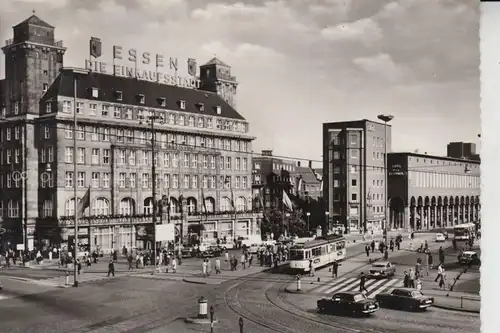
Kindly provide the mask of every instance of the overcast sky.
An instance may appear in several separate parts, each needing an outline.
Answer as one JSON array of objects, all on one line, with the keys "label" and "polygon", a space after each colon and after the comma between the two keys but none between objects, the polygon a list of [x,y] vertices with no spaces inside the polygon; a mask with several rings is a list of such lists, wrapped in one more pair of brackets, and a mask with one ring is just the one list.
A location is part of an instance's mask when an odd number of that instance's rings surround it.
[{"label": "overcast sky", "polygon": [[[446,155],[446,144],[451,141],[478,142],[477,135],[480,131],[479,82],[479,10],[477,1],[463,0],[408,0],[391,2],[383,0],[298,0],[276,1],[136,0],[1,0],[0,37],[4,40],[12,37],[11,27],[31,15],[33,8],[39,17],[56,27],[56,38],[63,40],[66,47],[65,66],[84,66],[84,60],[88,55],[88,40],[91,35],[103,40],[103,61],[112,61],[112,45],[178,57],[183,71],[187,57],[195,57],[200,65],[215,55],[230,65],[240,84],[237,99],[239,112],[249,121],[252,134],[257,137],[253,150],[272,148],[276,154],[320,160],[322,152],[321,126],[323,122],[362,119],[375,119],[378,113],[394,114],[392,151],[418,151]],[[0,77],[4,76],[4,61],[2,57]]]}]

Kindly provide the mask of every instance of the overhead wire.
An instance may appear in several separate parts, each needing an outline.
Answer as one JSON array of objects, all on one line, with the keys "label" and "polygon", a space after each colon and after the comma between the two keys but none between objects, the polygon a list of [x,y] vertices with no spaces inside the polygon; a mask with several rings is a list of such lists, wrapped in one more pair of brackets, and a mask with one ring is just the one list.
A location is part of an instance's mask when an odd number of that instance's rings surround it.
[{"label": "overhead wire", "polygon": [[[175,147],[180,147],[196,149],[205,149],[215,151],[230,153],[246,154],[252,157],[259,157],[273,159],[281,159],[287,162],[308,161],[322,163],[324,161],[313,160],[299,157],[295,157],[283,155],[268,155],[261,153],[250,151],[244,151],[233,149],[226,149],[223,147],[209,147],[205,144],[202,148],[202,146],[185,143],[173,143],[166,140],[162,140],[157,137],[154,141],[159,145],[166,144]],[[469,164],[474,165],[479,165],[479,161],[469,160],[461,161],[447,161],[452,164],[436,164],[408,167],[402,171],[413,171],[434,174],[464,175],[477,176],[480,174],[473,174],[469,172],[462,173],[444,170],[434,171],[428,169],[443,168],[462,166]],[[353,166],[364,168],[371,172],[377,171],[377,173],[382,173],[385,168],[381,159],[381,165],[351,163],[346,160],[341,160],[338,166],[343,165],[348,167]],[[161,134],[169,134],[180,135],[172,132],[180,129],[171,129],[155,128],[156,135]],[[136,146],[136,140],[142,140],[145,149],[149,143],[149,135],[143,139],[133,136],[134,142],[132,149],[141,149]],[[84,133],[85,136],[98,134],[101,138],[104,133],[91,131],[85,128],[83,129],[77,129],[77,133]],[[47,125],[52,129],[67,130],[66,126],[52,123]],[[138,127],[131,126],[133,131],[141,131],[145,133],[152,132],[145,127]],[[126,135],[120,136],[116,133],[111,132],[104,134],[111,138],[123,137],[126,141]],[[186,137],[197,135],[194,132],[189,134],[179,134]],[[91,125],[103,128],[107,126],[96,123]],[[204,135],[216,137],[218,135],[210,132]],[[97,140],[89,140],[92,142],[103,141],[101,139]],[[84,126],[88,126],[88,119],[86,119]],[[70,129],[72,129],[72,124],[68,124]],[[423,155],[418,158],[425,158]],[[88,141],[86,139],[78,141]],[[434,157],[429,155],[429,159]],[[192,128],[186,126],[186,129]],[[249,139],[240,139],[246,141]],[[227,138],[230,140],[235,138]],[[206,154],[210,154],[207,150]],[[435,157],[440,158],[440,155]]]}]

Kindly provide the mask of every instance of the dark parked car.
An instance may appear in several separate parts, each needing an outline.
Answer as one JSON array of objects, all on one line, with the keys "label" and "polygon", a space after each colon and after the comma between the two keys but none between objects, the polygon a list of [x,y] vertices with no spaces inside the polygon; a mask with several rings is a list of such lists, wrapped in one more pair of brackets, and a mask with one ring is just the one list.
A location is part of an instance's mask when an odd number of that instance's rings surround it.
[{"label": "dark parked car", "polygon": [[332,314],[345,314],[354,316],[363,315],[368,315],[380,309],[379,308],[378,303],[372,299],[368,299],[362,292],[342,292],[334,294],[331,298],[323,298],[317,301],[317,308],[319,313]]},{"label": "dark parked car", "polygon": [[203,258],[220,257],[222,253],[222,249],[216,246],[211,246],[207,248],[207,250],[201,252],[200,255]]},{"label": "dark parked car", "polygon": [[413,311],[418,310],[423,310],[433,305],[434,303],[434,299],[435,298],[423,295],[422,292],[416,289],[408,288],[395,288],[392,292],[388,293],[381,293],[376,296],[376,299],[381,307],[397,309],[404,309]]},{"label": "dark parked car", "polygon": [[378,278],[389,278],[394,276],[395,274],[395,267],[392,263],[388,262],[377,262],[372,265],[369,271],[368,277],[371,278],[377,279]]},{"label": "dark parked car", "polygon": [[195,256],[196,254],[196,250],[195,252],[194,248],[189,247],[185,247],[181,250],[181,254],[182,258],[190,258]]},{"label": "dark parked car", "polygon": [[480,265],[480,259],[476,252],[474,251],[465,251],[458,256],[458,262],[463,265]]}]

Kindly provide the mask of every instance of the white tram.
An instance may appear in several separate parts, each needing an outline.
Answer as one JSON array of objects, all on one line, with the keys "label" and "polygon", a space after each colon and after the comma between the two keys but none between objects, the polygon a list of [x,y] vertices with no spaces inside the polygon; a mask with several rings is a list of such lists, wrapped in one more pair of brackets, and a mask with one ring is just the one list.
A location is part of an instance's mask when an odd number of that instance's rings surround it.
[{"label": "white tram", "polygon": [[346,241],[344,237],[340,235],[328,235],[330,236],[317,238],[315,240],[302,244],[298,244],[291,247],[290,252],[290,268],[307,272],[309,271],[310,260],[312,260],[312,265],[315,269],[330,264],[335,260],[339,261],[345,259],[346,253]]}]

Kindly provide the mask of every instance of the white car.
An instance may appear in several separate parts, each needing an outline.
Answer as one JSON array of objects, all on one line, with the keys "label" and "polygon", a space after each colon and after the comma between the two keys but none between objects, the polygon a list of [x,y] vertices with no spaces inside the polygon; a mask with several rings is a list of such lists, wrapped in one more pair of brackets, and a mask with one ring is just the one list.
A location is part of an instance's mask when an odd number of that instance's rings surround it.
[{"label": "white car", "polygon": [[438,242],[445,242],[445,238],[444,234],[440,233],[437,233],[436,236],[435,241]]}]

